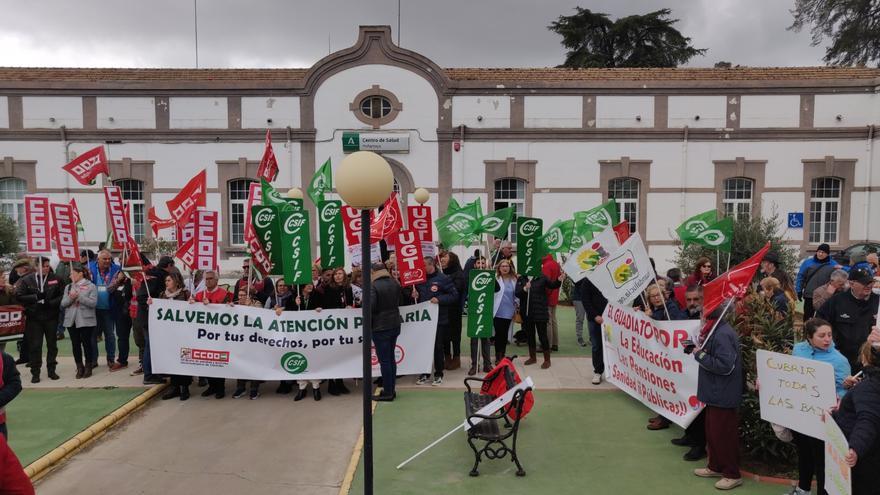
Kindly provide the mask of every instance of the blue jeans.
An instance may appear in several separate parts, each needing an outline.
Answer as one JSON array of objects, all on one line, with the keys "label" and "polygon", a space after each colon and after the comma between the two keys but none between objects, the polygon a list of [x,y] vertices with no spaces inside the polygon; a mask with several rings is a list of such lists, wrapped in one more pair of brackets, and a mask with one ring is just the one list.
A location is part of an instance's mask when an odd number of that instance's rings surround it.
[{"label": "blue jeans", "polygon": [[397,367],[395,357],[396,340],[400,334],[400,326],[394,329],[375,332],[372,333],[372,340],[376,350],[376,354],[379,361],[382,378],[384,395],[390,395],[394,393],[395,387]]},{"label": "blue jeans", "polygon": [[116,344],[115,325],[113,313],[110,309],[96,309],[97,324],[95,333],[93,333],[91,342],[93,351],[92,354],[96,362],[99,356],[97,337],[99,334],[103,335],[108,364],[114,362],[116,354]]},{"label": "blue jeans", "polygon": [[600,374],[604,373],[605,365],[604,367],[603,348],[601,329],[601,325],[590,319],[588,323],[590,342],[591,340],[591,349],[594,373]]}]

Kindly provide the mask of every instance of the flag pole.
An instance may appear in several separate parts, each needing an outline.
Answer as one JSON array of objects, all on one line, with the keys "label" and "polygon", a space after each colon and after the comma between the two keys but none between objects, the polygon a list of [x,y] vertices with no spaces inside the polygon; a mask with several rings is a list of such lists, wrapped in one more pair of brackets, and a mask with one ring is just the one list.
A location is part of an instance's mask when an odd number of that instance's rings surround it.
[{"label": "flag pole", "polygon": [[701,346],[710,339],[717,327],[720,322],[728,310],[735,298],[731,297],[728,301],[718,318],[714,323],[712,328],[706,337],[701,343]]},{"label": "flag pole", "polygon": [[409,458],[401,463],[395,468],[398,470],[413,460],[445,439],[463,427],[465,423],[462,423],[427,446],[414,455]]},{"label": "flag pole", "polygon": [[726,271],[728,271],[730,266],[731,254],[731,252],[728,252],[727,260],[727,264],[725,272]]}]

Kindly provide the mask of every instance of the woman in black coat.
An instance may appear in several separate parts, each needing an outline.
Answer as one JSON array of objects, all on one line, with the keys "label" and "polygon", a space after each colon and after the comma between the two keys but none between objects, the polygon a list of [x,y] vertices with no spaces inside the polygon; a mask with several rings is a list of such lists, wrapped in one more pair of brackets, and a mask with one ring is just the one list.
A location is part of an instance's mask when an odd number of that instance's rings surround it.
[{"label": "woman in black coat", "polygon": [[[336,268],[332,273],[331,279],[329,283],[320,285],[316,290],[319,296],[319,301],[320,307],[324,309],[333,309],[352,308],[354,303],[352,290],[346,273],[343,268]],[[335,396],[350,393],[342,379],[330,379],[328,385],[328,393]]]},{"label": "woman in black coat", "polygon": [[535,333],[537,332],[543,351],[544,361],[540,367],[545,370],[551,366],[550,354],[551,350],[547,334],[547,326],[549,319],[549,312],[547,296],[547,291],[560,287],[565,277],[564,273],[554,280],[549,280],[543,274],[535,277],[529,277],[522,275],[518,278],[515,292],[520,301],[519,307],[523,322],[522,327],[526,333],[529,350],[529,359],[524,362],[525,366],[537,363]]},{"label": "woman in black coat", "polygon": [[880,348],[873,347],[870,342],[863,344],[858,358],[863,366],[863,379],[842,398],[839,409],[831,414],[846,437],[850,448],[845,460],[852,468],[852,494],[880,494]]},{"label": "woman in black coat", "polygon": [[447,370],[454,370],[460,368],[462,325],[462,313],[463,303],[466,299],[466,288],[467,282],[458,257],[455,253],[445,250],[439,257],[443,273],[451,279],[460,296],[457,304],[449,309],[449,333],[448,338],[444,345],[445,360]]}]

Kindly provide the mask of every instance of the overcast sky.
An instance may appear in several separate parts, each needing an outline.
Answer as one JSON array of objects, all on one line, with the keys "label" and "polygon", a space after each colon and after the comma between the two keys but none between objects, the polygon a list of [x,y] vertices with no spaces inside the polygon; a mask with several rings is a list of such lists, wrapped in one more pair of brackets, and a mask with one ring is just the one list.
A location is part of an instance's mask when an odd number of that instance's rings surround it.
[{"label": "overcast sky", "polygon": [[[442,67],[543,67],[559,65],[565,57],[558,36],[545,28],[560,15],[570,15],[576,5],[616,17],[644,13],[666,7],[671,8],[679,29],[698,48],[708,48],[707,55],[693,59],[690,66],[709,67],[721,60],[748,66],[789,66],[822,65],[823,47],[811,47],[809,33],[788,32],[794,0],[596,0],[579,2],[568,0],[402,0],[400,45],[429,57]],[[3,24],[0,30],[0,66],[123,67],[195,67],[194,0],[0,0]],[[356,42],[358,25],[388,24],[397,38],[398,0],[197,0],[199,67],[308,67],[332,50],[344,49]]]}]

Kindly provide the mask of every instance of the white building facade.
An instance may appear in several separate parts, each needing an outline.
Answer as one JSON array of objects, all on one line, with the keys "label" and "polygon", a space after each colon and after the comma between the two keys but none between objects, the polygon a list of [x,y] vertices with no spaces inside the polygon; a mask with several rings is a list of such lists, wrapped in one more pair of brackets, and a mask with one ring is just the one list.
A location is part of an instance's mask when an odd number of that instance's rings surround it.
[{"label": "white building facade", "polygon": [[395,143],[383,153],[392,166],[402,198],[411,205],[414,188],[427,187],[436,216],[453,197],[461,203],[480,198],[487,210],[513,205],[523,214],[543,218],[546,225],[614,197],[631,228],[641,233],[659,268],[667,267],[675,249],[674,228],[686,217],[713,208],[740,215],[803,214],[803,226],[786,229],[785,237],[805,253],[824,241],[836,248],[879,239],[880,185],[874,130],[880,114],[877,92],[880,70],[859,68],[707,69],[442,69],[424,56],[393,45],[389,27],[366,26],[353,47],[332,54],[307,69],[49,69],[0,68],[0,211],[21,220],[24,194],[38,193],[63,202],[76,198],[86,229],[82,243],[92,248],[105,239],[108,225],[101,185],[81,186],[60,167],[81,152],[105,144],[113,179],[132,203],[132,225],[136,237],[151,236],[146,213],[154,205],[160,218],[169,216],[164,204],[200,169],[207,169],[208,207],[221,212],[221,259],[244,256],[243,223],[248,183],[255,178],[266,129],[270,128],[281,171],[275,184],[280,190],[307,185],[316,168],[329,157],[336,167],[344,157],[343,134],[390,136]]}]

